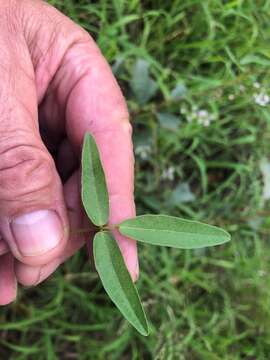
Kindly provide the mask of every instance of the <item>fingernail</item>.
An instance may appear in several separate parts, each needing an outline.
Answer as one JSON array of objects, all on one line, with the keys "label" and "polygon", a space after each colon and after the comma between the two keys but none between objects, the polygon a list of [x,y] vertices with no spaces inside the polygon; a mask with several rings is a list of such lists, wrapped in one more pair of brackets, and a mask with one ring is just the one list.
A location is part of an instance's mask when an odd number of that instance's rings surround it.
[{"label": "fingernail", "polygon": [[46,253],[58,246],[63,236],[63,229],[59,218],[55,212],[50,210],[41,210],[22,215],[16,218],[11,223],[11,227],[18,249],[23,256],[38,256]]}]

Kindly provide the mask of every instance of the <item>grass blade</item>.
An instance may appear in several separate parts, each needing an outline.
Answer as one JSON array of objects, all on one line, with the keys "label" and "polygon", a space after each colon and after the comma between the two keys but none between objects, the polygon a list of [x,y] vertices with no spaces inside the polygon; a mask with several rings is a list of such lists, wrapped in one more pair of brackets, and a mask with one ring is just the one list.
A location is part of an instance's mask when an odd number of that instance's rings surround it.
[{"label": "grass blade", "polygon": [[82,152],[82,178],[81,182],[82,188],[82,201],[86,212],[91,221],[98,226],[102,226],[108,222],[109,212],[109,199],[105,176],[101,162],[98,149],[94,139],[90,134],[85,134]]},{"label": "grass blade", "polygon": [[127,269],[116,241],[109,232],[100,232],[95,235],[94,242],[94,254],[95,264],[104,288],[111,299],[115,304],[123,315],[142,335],[147,336],[149,331],[147,321],[138,293]]},{"label": "grass blade", "polygon": [[145,243],[148,243],[154,245],[166,246],[184,249],[191,249],[219,245],[230,240],[230,235],[224,230],[214,226],[170,216],[164,215],[143,215],[122,222],[119,226],[119,231],[124,235]]}]

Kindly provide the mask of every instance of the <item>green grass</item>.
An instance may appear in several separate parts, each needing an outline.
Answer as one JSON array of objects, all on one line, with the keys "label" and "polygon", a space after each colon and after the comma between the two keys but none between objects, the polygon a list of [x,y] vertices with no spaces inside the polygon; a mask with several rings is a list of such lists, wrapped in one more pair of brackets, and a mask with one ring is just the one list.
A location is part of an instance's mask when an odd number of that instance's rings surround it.
[{"label": "green grass", "polygon": [[[204,221],[224,227],[233,234],[231,244],[206,250],[186,251],[140,246],[141,276],[138,284],[151,324],[151,334],[148,339],[141,337],[125,322],[102,290],[100,282],[87,261],[84,251],[74,257],[49,280],[39,287],[21,290],[17,302],[0,312],[0,358],[13,360],[74,359],[161,359],[213,360],[268,359],[270,352],[270,257],[269,231],[270,221],[269,203],[262,198],[263,183],[259,165],[262,158],[270,154],[270,107],[256,104],[253,95],[261,91],[253,86],[258,81],[269,93],[270,37],[269,17],[270,2],[249,0],[222,1],[176,0],[167,1],[109,0],[92,1],[82,0],[50,0],[53,4],[91,32],[112,65],[129,103],[134,129],[134,140],[137,157],[136,174],[136,198],[139,212],[165,213]],[[156,94],[143,105],[139,105],[132,81],[135,66],[139,59],[148,62],[150,76],[157,86]],[[209,126],[199,124],[195,113],[203,109],[214,116]],[[157,119],[160,112],[175,115],[171,120],[173,130],[167,129],[167,124]],[[181,83],[182,94],[180,99],[173,100],[171,94],[177,83]],[[174,179],[166,179],[166,169],[173,168]]]}]

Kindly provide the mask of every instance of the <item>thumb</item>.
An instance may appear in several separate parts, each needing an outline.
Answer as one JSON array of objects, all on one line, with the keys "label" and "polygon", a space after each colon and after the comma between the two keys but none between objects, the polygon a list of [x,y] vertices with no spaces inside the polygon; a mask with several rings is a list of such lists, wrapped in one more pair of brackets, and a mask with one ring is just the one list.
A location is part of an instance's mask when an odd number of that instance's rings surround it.
[{"label": "thumb", "polygon": [[[65,206],[62,191],[62,185],[56,170],[54,162],[43,143],[39,135],[36,92],[33,80],[34,76],[31,61],[25,56],[17,56],[15,48],[10,49],[9,45],[4,43],[5,49],[5,55],[0,54],[0,63],[5,63],[9,71],[4,70],[6,66],[0,67],[1,88],[0,97],[0,232],[15,257],[22,262],[33,266],[42,265],[59,256],[65,246],[68,224]],[[5,35],[0,34],[0,45],[5,41]]]},{"label": "thumb", "polygon": [[44,147],[39,138],[30,132],[26,132],[18,136],[18,133],[11,133],[8,138],[3,139],[2,131],[0,126],[0,152],[1,156],[0,167],[0,230],[5,240],[9,245],[14,256],[21,261],[30,265],[41,265],[50,261],[60,254],[64,247],[67,234],[67,223],[61,183],[56,171],[54,163],[52,159]]}]

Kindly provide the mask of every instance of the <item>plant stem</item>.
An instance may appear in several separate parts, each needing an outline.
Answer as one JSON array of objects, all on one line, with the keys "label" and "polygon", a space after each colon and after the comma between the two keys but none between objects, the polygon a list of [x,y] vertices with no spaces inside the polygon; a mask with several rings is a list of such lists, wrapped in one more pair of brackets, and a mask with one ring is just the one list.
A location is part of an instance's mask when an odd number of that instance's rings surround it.
[{"label": "plant stem", "polygon": [[106,225],[102,227],[102,230],[111,231],[116,229],[120,226],[116,224],[113,225]]},{"label": "plant stem", "polygon": [[73,235],[87,233],[95,233],[99,231],[99,230],[110,231],[117,229],[120,226],[116,224],[117,225],[105,225],[99,228],[100,227],[92,228],[86,228],[72,229],[70,230],[70,234]]},{"label": "plant stem", "polygon": [[72,229],[70,232],[71,235],[73,235],[85,233],[96,233],[98,230],[98,228],[95,229],[91,228],[80,228],[78,229]]}]

